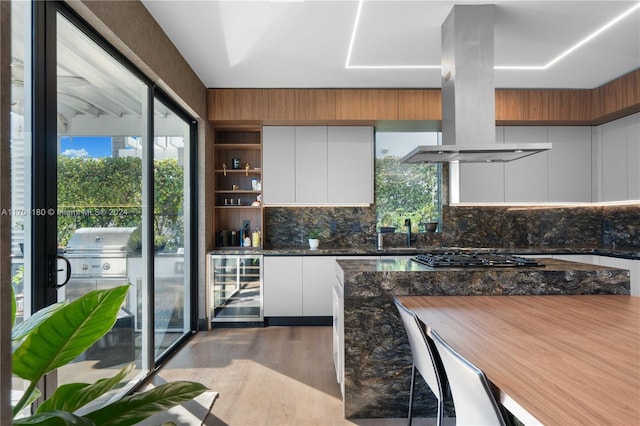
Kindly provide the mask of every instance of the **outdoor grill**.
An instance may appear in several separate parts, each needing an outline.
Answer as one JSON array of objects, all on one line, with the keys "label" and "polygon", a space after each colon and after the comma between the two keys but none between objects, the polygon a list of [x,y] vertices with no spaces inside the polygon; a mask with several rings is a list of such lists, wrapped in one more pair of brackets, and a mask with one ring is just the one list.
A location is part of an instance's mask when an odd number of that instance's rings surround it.
[{"label": "outdoor grill", "polygon": [[[76,230],[69,240],[64,253],[71,266],[71,276],[67,284],[61,288],[61,299],[73,300],[90,291],[98,289],[107,289],[126,284],[131,285],[128,278],[127,257],[135,251],[138,232],[138,227],[104,227],[102,228],[80,228]],[[99,359],[110,364],[118,364],[131,361],[135,358],[134,353],[134,317],[136,290],[131,288],[124,305],[119,311],[117,320],[112,330],[86,352],[87,357]]]}]

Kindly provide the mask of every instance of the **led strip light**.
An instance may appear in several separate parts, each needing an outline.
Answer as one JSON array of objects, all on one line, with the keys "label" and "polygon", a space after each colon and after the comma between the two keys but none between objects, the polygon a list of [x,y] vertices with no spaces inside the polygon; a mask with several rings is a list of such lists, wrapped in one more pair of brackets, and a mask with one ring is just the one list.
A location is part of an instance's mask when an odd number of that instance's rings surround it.
[{"label": "led strip light", "polygon": [[[496,65],[493,69],[508,70],[546,70],[570,54],[622,20],[640,8],[640,2],[601,27],[580,41],[564,51],[559,55],[544,65],[532,66],[521,65],[507,66]],[[350,65],[353,48],[360,20],[361,12],[364,0],[359,0],[358,6],[347,56],[345,67],[347,69],[441,69],[440,65]]]}]

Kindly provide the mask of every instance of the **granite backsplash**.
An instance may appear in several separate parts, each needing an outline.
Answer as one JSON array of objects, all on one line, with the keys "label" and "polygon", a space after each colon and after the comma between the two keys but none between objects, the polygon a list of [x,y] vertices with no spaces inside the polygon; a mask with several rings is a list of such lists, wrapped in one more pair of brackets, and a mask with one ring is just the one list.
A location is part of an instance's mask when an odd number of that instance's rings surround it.
[{"label": "granite backsplash", "polygon": [[[532,248],[596,248],[616,250],[637,250],[640,246],[640,203],[615,205],[583,206],[442,206],[443,222],[438,233],[415,233],[412,242],[414,246]],[[374,247],[377,243],[375,207],[266,207],[264,211],[265,223],[265,248],[302,248],[307,246],[307,234],[309,230],[317,228],[322,231],[321,248]],[[384,246],[391,247],[406,245],[406,234],[402,231],[384,235]]]}]

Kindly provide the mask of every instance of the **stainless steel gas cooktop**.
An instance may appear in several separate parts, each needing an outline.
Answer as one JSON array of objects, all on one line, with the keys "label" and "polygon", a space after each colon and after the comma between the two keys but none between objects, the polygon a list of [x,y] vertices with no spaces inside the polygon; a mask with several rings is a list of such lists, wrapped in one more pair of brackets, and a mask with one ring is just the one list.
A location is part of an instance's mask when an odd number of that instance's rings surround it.
[{"label": "stainless steel gas cooktop", "polygon": [[533,259],[510,255],[506,255],[487,253],[461,253],[453,252],[455,253],[419,254],[413,257],[412,260],[421,264],[432,267],[526,267],[540,267],[544,265]]}]

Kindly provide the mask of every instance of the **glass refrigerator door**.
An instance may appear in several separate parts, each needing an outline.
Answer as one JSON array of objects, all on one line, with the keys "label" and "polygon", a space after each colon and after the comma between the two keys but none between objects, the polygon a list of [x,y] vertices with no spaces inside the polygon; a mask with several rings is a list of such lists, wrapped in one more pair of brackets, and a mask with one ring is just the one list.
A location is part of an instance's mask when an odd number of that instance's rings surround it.
[{"label": "glass refrigerator door", "polygon": [[240,255],[212,255],[210,276],[211,316],[213,322],[259,322],[263,320],[262,297],[262,256]]}]

